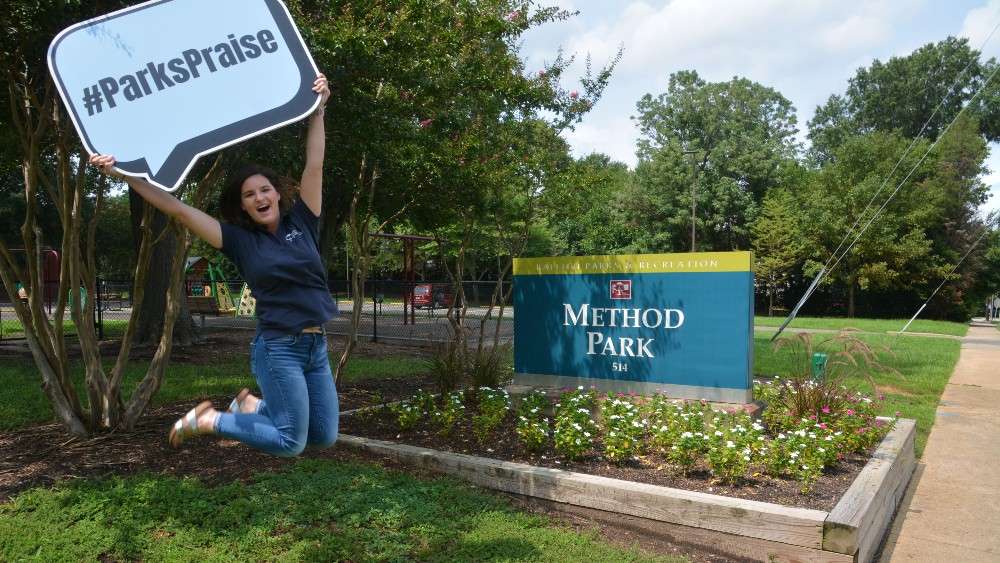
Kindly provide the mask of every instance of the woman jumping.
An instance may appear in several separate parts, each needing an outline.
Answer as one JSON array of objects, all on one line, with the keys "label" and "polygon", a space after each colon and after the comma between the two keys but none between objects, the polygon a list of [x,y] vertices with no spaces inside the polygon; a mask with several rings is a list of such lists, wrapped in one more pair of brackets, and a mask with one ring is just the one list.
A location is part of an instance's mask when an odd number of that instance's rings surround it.
[{"label": "woman jumping", "polygon": [[324,109],[330,93],[326,78],[319,74],[312,89],[321,97],[321,105],[309,118],[306,146],[306,160],[297,200],[293,200],[293,191],[270,170],[260,166],[246,166],[231,174],[219,200],[223,223],[139,178],[123,176],[114,169],[114,155],[93,155],[89,161],[106,173],[123,179],[150,204],[185,225],[192,232],[233,260],[256,299],[258,328],[250,349],[252,370],[262,394],[259,399],[243,388],[225,413],[214,409],[210,401],[200,403],[174,424],[169,433],[169,443],[176,448],[191,435],[217,434],[278,456],[296,456],[308,445],[324,447],[332,445],[338,437],[339,402],[329,361],[323,324],[336,314],[336,306],[331,298],[319,252],[319,218],[322,208],[322,168],[325,148]]}]

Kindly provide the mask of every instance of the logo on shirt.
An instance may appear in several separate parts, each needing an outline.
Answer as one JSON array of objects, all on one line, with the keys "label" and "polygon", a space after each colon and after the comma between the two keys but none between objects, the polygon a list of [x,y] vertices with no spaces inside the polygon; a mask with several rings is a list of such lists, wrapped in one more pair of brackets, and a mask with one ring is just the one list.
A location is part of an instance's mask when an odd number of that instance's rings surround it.
[{"label": "logo on shirt", "polygon": [[286,241],[290,243],[303,236],[303,233],[293,228],[292,231],[285,236]]}]

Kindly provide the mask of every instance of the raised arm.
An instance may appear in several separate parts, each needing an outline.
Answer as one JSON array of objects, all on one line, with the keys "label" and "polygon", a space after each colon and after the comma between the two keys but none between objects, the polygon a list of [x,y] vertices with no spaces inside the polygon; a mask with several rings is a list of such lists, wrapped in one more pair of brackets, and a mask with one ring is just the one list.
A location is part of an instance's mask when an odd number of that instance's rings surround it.
[{"label": "raised arm", "polygon": [[199,210],[186,204],[170,194],[142,179],[121,174],[114,169],[115,157],[108,155],[92,155],[89,162],[98,167],[106,174],[123,179],[133,189],[150,204],[167,215],[177,219],[197,236],[219,250],[222,246],[222,231],[218,220]]},{"label": "raised arm", "polygon": [[303,201],[317,217],[322,213],[322,194],[323,164],[325,149],[325,130],[324,119],[325,105],[330,95],[330,91],[325,76],[320,74],[314,83],[313,90],[321,95],[321,104],[309,118],[306,145],[306,161],[300,183],[300,196]]}]

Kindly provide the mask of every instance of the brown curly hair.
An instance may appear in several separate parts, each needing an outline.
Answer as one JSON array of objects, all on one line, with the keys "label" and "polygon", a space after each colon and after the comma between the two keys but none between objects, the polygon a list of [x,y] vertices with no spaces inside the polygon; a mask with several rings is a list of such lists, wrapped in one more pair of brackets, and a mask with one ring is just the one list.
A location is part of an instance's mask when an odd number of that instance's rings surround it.
[{"label": "brown curly hair", "polygon": [[293,205],[298,191],[293,182],[277,174],[270,168],[256,164],[246,164],[237,168],[235,172],[231,173],[219,198],[219,208],[222,219],[228,223],[250,230],[265,228],[252,220],[241,205],[243,183],[250,177],[256,175],[264,175],[280,195],[279,206],[279,213],[283,217]]}]

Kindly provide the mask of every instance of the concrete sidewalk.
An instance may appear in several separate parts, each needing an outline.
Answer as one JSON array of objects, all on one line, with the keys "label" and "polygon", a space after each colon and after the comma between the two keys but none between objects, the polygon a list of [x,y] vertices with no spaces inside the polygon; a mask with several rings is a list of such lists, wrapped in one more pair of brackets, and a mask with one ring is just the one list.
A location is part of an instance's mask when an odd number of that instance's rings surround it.
[{"label": "concrete sidewalk", "polygon": [[923,454],[883,549],[881,562],[1000,562],[1000,331],[983,323],[974,323],[962,344],[960,359],[941,397],[936,419]]}]

